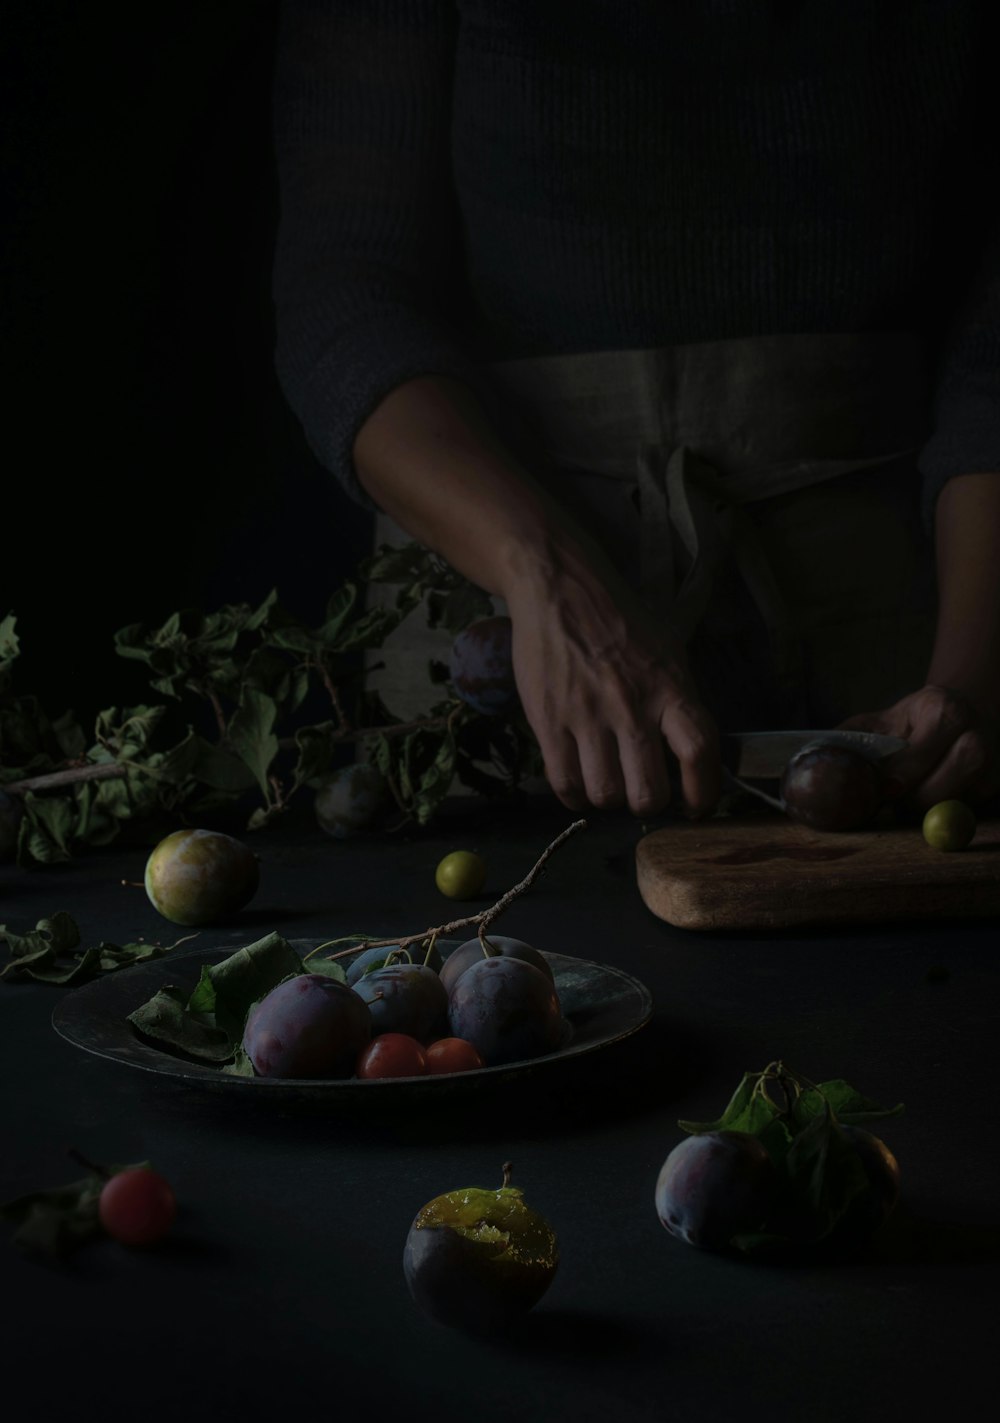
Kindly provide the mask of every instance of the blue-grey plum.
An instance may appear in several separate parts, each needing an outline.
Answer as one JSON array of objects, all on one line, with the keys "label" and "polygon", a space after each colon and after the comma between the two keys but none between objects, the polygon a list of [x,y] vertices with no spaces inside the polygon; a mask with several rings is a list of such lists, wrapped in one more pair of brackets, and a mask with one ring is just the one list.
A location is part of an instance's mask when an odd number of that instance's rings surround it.
[{"label": "blue-grey plum", "polygon": [[493,616],[476,621],[456,636],[450,651],[449,670],[452,683],[458,696],[477,711],[489,715],[501,714],[517,703],[517,691],[512,660],[512,622],[507,616]]},{"label": "blue-grey plum", "polygon": [[657,1215],[667,1231],[692,1245],[711,1250],[726,1250],[734,1236],[761,1230],[772,1216],[779,1187],[777,1172],[764,1145],[755,1137],[744,1132],[718,1131],[688,1136],[669,1153],[660,1171],[654,1192]]},{"label": "blue-grey plum", "polygon": [[558,996],[552,981],[533,965],[515,957],[495,956],[471,965],[456,981],[448,999],[448,1018],[451,1034],[472,1043],[489,1067],[544,1055],[557,1048],[562,1032],[562,1020]]},{"label": "blue-grey plum", "polygon": [[[368,973],[382,967],[395,950],[398,956],[399,951],[397,946],[383,946],[364,950],[351,959],[346,971],[346,983],[351,986]],[[442,965],[442,957],[436,943],[432,948],[427,959],[427,966],[436,972],[440,972]],[[410,961],[422,965],[427,951],[417,944],[409,948]]]},{"label": "blue-grey plum", "polygon": [[23,802],[20,796],[11,794],[0,788],[0,862],[13,858],[16,851],[20,825],[24,812]]},{"label": "blue-grey plum", "polygon": [[449,1192],[430,1201],[416,1216],[404,1246],[404,1271],[412,1296],[423,1311],[436,1322],[474,1334],[487,1335],[509,1324],[535,1306],[550,1284],[558,1266],[558,1244],[554,1231],[544,1217],[524,1203],[521,1190],[509,1186],[509,1164],[504,1186],[495,1192],[473,1187]]},{"label": "blue-grey plum", "polygon": [[448,1025],[448,997],[439,977],[433,970],[418,964],[401,963],[380,968],[358,979],[350,990],[359,996],[368,1006],[375,1034],[399,1033],[416,1038],[420,1043],[427,1043],[446,1034]]},{"label": "blue-grey plum", "polygon": [[[478,937],[464,942],[448,955],[440,972],[442,980],[449,993],[465,970],[473,964],[486,958]],[[541,970],[550,981],[554,983],[554,977],[551,967],[541,952],[519,939],[489,933],[486,937],[490,946],[498,951],[499,955],[516,958],[529,963]]]},{"label": "blue-grey plum", "polygon": [[350,838],[373,826],[387,804],[388,794],[385,780],[378,768],[369,763],[357,762],[336,771],[324,779],[315,792],[314,809],[318,824],[328,834],[336,838]]},{"label": "blue-grey plum", "polygon": [[367,1006],[351,988],[323,974],[303,974],[280,983],[249,1012],[243,1035],[243,1046],[259,1076],[298,1078],[338,1078],[351,1076],[359,1053],[372,1037],[372,1021]]}]

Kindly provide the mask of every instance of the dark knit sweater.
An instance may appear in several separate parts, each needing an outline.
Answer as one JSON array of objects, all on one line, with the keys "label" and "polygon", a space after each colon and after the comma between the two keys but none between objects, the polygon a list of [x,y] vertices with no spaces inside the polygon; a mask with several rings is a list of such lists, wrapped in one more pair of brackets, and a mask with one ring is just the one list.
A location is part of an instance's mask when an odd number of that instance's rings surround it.
[{"label": "dark knit sweater", "polygon": [[986,27],[995,0],[464,0],[286,0],[277,60],[275,122],[282,210],[275,265],[279,377],[317,455],[356,500],[371,507],[354,474],[351,449],[360,425],[392,387],[421,374],[448,374],[480,384],[486,362],[513,356],[646,347],[769,333],[910,331],[930,337],[938,361],[932,435],[920,454],[928,507],[949,476],[1000,468],[1000,271],[997,65]]}]

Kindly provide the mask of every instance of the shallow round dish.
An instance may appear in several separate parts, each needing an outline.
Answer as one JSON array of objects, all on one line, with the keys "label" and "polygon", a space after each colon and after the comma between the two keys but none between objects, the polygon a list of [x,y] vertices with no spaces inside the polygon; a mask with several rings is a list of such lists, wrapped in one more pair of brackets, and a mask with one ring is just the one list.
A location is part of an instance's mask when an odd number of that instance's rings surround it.
[{"label": "shallow round dish", "polygon": [[[324,1079],[250,1078],[225,1074],[218,1068],[167,1053],[139,1035],[125,1019],[166,983],[191,990],[198,981],[202,965],[223,960],[238,947],[231,944],[224,948],[200,949],[110,973],[64,995],[52,1014],[54,1031],[74,1045],[102,1057],[194,1087],[270,1097],[358,1102],[361,1093],[436,1098],[451,1091],[474,1090],[476,1082],[507,1080],[614,1044],[641,1028],[652,1015],[651,993],[641,982],[617,968],[559,954],[545,953],[553,972],[566,1026],[562,1046],[545,1056],[472,1071],[404,1078],[376,1079]],[[319,939],[295,939],[291,944],[302,956],[325,942]],[[445,958],[460,941],[438,941]]]}]

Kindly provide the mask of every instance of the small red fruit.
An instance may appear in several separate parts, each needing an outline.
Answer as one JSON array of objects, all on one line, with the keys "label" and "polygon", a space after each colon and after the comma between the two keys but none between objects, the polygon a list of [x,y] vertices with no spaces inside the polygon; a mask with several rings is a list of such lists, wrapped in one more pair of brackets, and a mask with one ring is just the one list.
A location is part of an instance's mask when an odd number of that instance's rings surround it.
[{"label": "small red fruit", "polygon": [[464,1039],[456,1037],[447,1037],[433,1042],[426,1050],[427,1073],[432,1074],[442,1074],[481,1069],[485,1066],[483,1058],[472,1043]]},{"label": "small red fruit", "polygon": [[356,1071],[359,1078],[365,1079],[407,1077],[425,1075],[428,1069],[425,1049],[416,1039],[406,1034],[389,1032],[376,1036],[358,1057]]},{"label": "small red fruit", "polygon": [[99,1219],[106,1232],[113,1238],[126,1245],[146,1245],[161,1239],[168,1231],[176,1215],[176,1201],[172,1188],[162,1176],[148,1168],[133,1168],[112,1175],[101,1190],[98,1205]]}]

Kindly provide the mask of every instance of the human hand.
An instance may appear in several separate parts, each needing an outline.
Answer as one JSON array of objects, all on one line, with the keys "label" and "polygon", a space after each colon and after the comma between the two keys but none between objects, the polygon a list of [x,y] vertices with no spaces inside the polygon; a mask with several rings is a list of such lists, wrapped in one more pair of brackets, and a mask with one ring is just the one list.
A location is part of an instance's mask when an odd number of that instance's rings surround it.
[{"label": "human hand", "polygon": [[893,798],[916,809],[925,809],[945,799],[959,799],[973,805],[990,799],[1000,791],[1000,724],[957,691],[929,684],[881,711],[854,716],[841,723],[841,729],[863,730],[905,738],[910,745],[885,759],[883,765],[893,792]]},{"label": "human hand", "polygon": [[699,697],[686,667],[681,644],[657,626],[630,589],[599,575],[582,560],[564,556],[540,578],[519,580],[505,595],[512,622],[514,671],[523,709],[539,743],[548,780],[556,796],[568,809],[628,807],[635,815],[650,816],[662,811],[671,799],[667,748],[678,761],[683,798],[690,815],[710,813],[719,798],[721,773],[717,729]]}]

